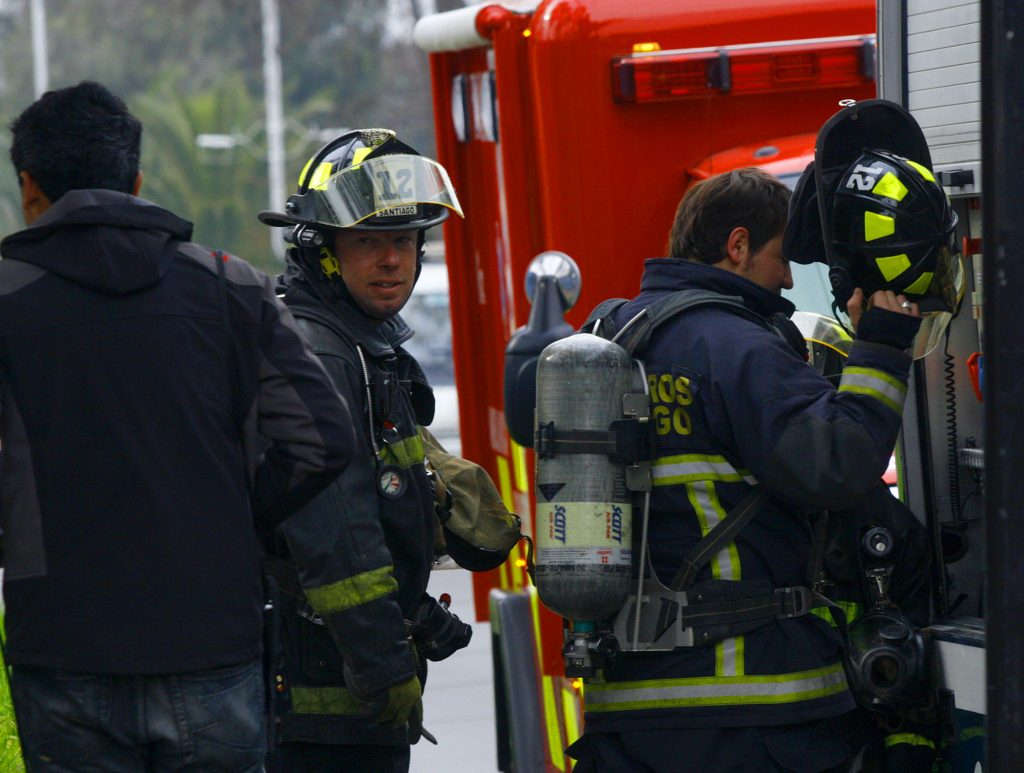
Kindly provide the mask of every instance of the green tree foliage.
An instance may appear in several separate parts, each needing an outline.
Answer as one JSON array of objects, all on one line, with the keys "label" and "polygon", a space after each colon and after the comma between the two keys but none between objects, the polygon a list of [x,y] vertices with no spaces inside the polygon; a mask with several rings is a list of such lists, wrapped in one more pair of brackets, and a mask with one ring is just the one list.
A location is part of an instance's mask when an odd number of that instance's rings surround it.
[{"label": "green tree foliage", "polygon": [[[195,240],[233,252],[270,271],[277,270],[266,229],[255,220],[256,212],[269,206],[265,153],[262,21],[260,0],[46,0],[50,87],[55,89],[86,79],[98,80],[120,94],[143,122],[143,195],[195,222]],[[323,139],[316,129],[388,125],[425,154],[434,151],[428,57],[411,44],[411,21],[425,9],[423,0],[410,0],[403,18],[385,0],[279,0],[284,103],[287,122],[288,186]],[[0,122],[5,127],[33,98],[31,30],[27,0],[0,0]],[[0,237],[21,227],[16,178],[10,167],[0,174]],[[231,150],[203,150],[195,141],[201,133],[231,134],[248,142]],[[434,0],[441,10],[463,4],[462,0]],[[0,131],[0,152],[8,149],[9,133]]]}]

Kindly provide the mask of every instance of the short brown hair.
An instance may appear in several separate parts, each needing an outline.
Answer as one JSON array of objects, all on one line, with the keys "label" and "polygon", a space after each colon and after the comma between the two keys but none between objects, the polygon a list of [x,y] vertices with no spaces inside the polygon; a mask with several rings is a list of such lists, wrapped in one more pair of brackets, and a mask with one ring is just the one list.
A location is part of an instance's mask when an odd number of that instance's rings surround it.
[{"label": "short brown hair", "polygon": [[669,257],[713,264],[725,258],[728,236],[735,227],[746,227],[749,233],[750,249],[754,252],[783,232],[786,224],[790,191],[780,180],[758,168],[748,167],[719,174],[697,183],[685,193],[678,207],[670,234],[667,249]]}]

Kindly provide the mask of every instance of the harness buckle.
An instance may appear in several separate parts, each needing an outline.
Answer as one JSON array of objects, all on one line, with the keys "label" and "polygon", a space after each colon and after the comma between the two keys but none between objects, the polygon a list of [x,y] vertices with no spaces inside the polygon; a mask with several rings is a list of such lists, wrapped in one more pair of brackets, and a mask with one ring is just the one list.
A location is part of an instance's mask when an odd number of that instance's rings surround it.
[{"label": "harness buckle", "polygon": [[778,588],[774,591],[779,608],[777,618],[786,619],[803,616],[809,613],[813,606],[813,598],[810,590],[803,586],[793,586],[789,587]]}]

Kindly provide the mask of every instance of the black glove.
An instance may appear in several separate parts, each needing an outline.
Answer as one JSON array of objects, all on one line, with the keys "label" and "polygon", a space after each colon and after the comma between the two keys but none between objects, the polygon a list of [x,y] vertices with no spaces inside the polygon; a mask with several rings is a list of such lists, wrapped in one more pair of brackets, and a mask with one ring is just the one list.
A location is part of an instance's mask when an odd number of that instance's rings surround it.
[{"label": "black glove", "polygon": [[884,309],[873,307],[865,312],[861,318],[856,331],[856,337],[861,340],[888,345],[903,350],[909,348],[912,344],[921,324],[921,318],[894,312]]},{"label": "black glove", "polygon": [[464,623],[444,605],[425,594],[412,621],[411,634],[418,651],[430,661],[441,661],[469,644],[473,632],[472,627]]}]

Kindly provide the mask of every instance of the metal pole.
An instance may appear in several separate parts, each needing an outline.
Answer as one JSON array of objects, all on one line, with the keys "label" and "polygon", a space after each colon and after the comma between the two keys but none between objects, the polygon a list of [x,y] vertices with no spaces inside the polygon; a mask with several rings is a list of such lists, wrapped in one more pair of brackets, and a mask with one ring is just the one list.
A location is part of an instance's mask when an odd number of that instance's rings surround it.
[{"label": "metal pole", "polygon": [[35,98],[39,98],[48,88],[49,83],[45,0],[31,0],[30,9],[33,57],[34,89]]},{"label": "metal pole", "polygon": [[986,771],[1018,771],[1024,756],[1024,640],[1019,631],[1024,614],[1024,565],[1020,559],[1024,544],[1024,477],[1021,473],[1024,449],[1019,408],[1024,400],[1024,337],[1021,330],[1020,302],[1024,295],[1024,219],[1019,215],[1024,205],[1024,147],[1019,140],[1024,117],[1024,0],[982,0],[982,125],[984,198],[983,229],[984,244],[986,428],[986,478],[987,608],[986,612],[987,750]]},{"label": "metal pole", "polygon": [[[263,51],[263,70],[264,74],[269,200],[270,209],[282,211],[285,197],[285,168],[284,123],[281,82],[282,78],[279,50],[280,36],[280,26],[277,0],[261,0]],[[270,232],[271,247],[278,260],[283,261],[285,252],[282,229],[272,228]]]}]

